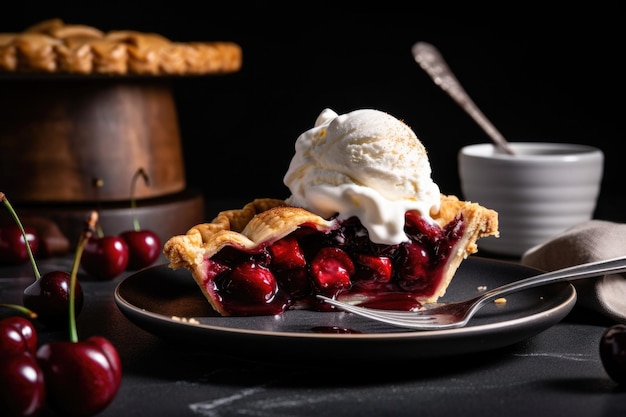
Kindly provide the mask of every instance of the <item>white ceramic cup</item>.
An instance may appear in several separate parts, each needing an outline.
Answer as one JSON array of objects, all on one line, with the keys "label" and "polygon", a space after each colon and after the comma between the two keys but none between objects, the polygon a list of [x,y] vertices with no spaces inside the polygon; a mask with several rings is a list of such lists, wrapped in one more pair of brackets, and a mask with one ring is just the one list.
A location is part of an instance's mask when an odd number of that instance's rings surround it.
[{"label": "white ceramic cup", "polygon": [[568,228],[591,219],[595,210],[603,176],[604,154],[600,149],[588,145],[538,142],[514,142],[510,144],[517,154],[511,155],[497,150],[493,144],[488,143],[465,146],[458,153],[458,165],[463,199],[481,204],[498,212],[500,237],[487,237],[479,240],[478,248],[496,254],[517,257],[522,256],[525,251],[548,240]]}]

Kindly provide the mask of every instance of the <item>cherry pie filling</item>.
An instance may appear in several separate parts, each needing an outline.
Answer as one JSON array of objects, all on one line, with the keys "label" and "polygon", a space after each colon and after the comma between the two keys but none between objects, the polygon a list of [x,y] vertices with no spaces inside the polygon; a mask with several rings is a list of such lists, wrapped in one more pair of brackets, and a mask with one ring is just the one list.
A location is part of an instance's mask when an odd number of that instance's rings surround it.
[{"label": "cherry pie filling", "polygon": [[433,294],[443,278],[444,268],[456,244],[463,236],[465,225],[461,214],[442,227],[427,222],[416,212],[408,211],[404,229],[410,241],[395,245],[376,244],[370,241],[368,233],[356,216],[338,223],[338,227],[329,231],[321,232],[305,225],[280,240],[266,243],[253,252],[241,250],[232,246],[226,246],[202,264],[204,290],[220,303],[223,311],[232,316],[272,315],[296,308],[327,311],[336,309],[315,297],[317,293],[333,298],[360,300],[359,304],[380,308],[411,310],[420,307],[419,298]]}]

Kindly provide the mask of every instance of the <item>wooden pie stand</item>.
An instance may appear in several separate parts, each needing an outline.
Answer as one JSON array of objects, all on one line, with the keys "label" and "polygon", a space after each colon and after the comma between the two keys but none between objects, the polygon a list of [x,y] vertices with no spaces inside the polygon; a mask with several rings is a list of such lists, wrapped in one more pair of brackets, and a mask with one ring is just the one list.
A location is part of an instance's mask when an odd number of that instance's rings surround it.
[{"label": "wooden pie stand", "polygon": [[[178,119],[171,86],[172,74],[92,74],[43,73],[39,71],[20,71],[0,72],[0,187],[22,218],[40,217],[52,220],[74,245],[90,210],[99,210],[101,227],[106,234],[115,234],[132,228],[131,189],[135,175],[141,167],[150,178],[147,185],[141,178],[134,182],[135,211],[142,228],[154,230],[164,242],[173,235],[184,233],[192,226],[204,220],[204,205],[201,193],[187,189]],[[229,65],[206,74],[238,71],[240,65]],[[228,59],[234,58],[231,50]],[[0,216],[0,224],[6,217]]]}]

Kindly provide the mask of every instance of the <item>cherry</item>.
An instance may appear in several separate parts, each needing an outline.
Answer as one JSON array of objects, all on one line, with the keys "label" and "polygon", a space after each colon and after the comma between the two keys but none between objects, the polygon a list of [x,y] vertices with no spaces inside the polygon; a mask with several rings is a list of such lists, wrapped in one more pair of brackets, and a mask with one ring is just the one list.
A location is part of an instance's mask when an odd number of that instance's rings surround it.
[{"label": "cherry", "polygon": [[[67,319],[69,312],[69,304],[70,274],[64,271],[52,271],[45,274],[25,288],[23,295],[23,302],[24,306],[37,313],[39,321],[46,324],[55,326]],[[76,305],[75,310],[75,314],[79,314],[83,307],[84,297],[82,288],[78,282],[75,291]]]},{"label": "cherry", "polygon": [[350,278],[355,270],[354,264],[346,252],[339,248],[335,247],[323,247],[315,256],[311,262],[310,268],[312,276],[318,288],[326,294],[334,295],[341,290],[350,288],[351,284]]},{"label": "cherry", "polygon": [[[80,264],[87,273],[93,277],[100,280],[110,280],[120,275],[128,267],[129,255],[128,244],[119,236],[105,235],[98,221],[99,216],[97,211],[92,211],[85,224],[84,239],[84,246],[81,250]],[[92,182],[97,192],[103,185],[103,180],[95,177]]]},{"label": "cherry", "polygon": [[275,277],[269,269],[250,261],[237,265],[223,282],[221,287],[226,297],[233,296],[239,300],[246,301],[253,303],[266,303],[271,302],[278,290],[278,286]]},{"label": "cherry", "polygon": [[[29,259],[28,250],[26,246],[26,241],[19,226],[15,224],[0,227],[0,264],[11,265],[16,265],[26,263]],[[37,253],[39,246],[39,238],[34,229],[25,226],[24,231],[32,253]]]},{"label": "cherry", "polygon": [[148,185],[149,180],[147,174],[141,167],[134,176],[131,186],[131,207],[133,211],[133,229],[122,232],[120,235],[127,244],[129,253],[128,269],[138,270],[151,265],[157,260],[161,253],[161,242],[158,236],[154,231],[146,229],[141,229],[138,218],[135,213],[136,203],[134,196],[134,187],[137,179],[140,175]]},{"label": "cherry", "polygon": [[407,291],[423,289],[428,284],[427,280],[428,274],[427,272],[430,265],[431,259],[429,255],[422,245],[418,245],[413,243],[406,243],[401,246],[403,255],[400,263],[398,272],[400,278],[398,282],[400,287]]},{"label": "cherry", "polygon": [[114,346],[105,338],[98,336],[93,336],[82,341],[55,341],[42,345],[38,350],[36,355],[44,374],[48,393],[48,402],[53,409],[62,415],[77,416],[93,416],[108,406],[116,395],[120,385],[122,375],[120,358]]},{"label": "cherry", "polygon": [[20,353],[29,352],[34,355],[36,353],[38,340],[36,329],[31,321],[21,316],[12,316],[0,320],[0,351],[1,355],[19,354]]},{"label": "cherry", "polygon": [[392,259],[384,256],[374,256],[374,255],[358,253],[354,257],[357,269],[355,273],[354,280],[360,287],[375,289],[386,283],[390,282],[392,276],[393,268]]},{"label": "cherry", "polygon": [[129,261],[129,253],[128,246],[124,240],[118,236],[109,235],[104,237],[93,236],[87,239],[81,261],[81,265],[88,274],[100,280],[110,280],[118,276],[125,271]]},{"label": "cherry", "polygon": [[601,361],[608,375],[616,382],[621,385],[626,385],[626,324],[616,324],[606,329],[600,340],[600,349],[599,349]]},{"label": "cherry", "polygon": [[[405,218],[405,231],[407,235],[415,241],[420,241],[427,240],[433,242],[437,241],[442,235],[444,231],[435,223],[429,223],[427,220],[420,216],[418,212],[414,211],[407,211]],[[452,223],[456,225],[456,222]]]},{"label": "cherry", "polygon": [[292,269],[306,266],[306,260],[302,250],[297,240],[292,237],[287,237],[279,240],[269,247],[269,250],[272,256],[271,263],[271,267],[278,269]]},{"label": "cherry", "polygon": [[27,351],[17,354],[10,354],[0,351],[0,382],[2,380],[0,392],[0,407],[3,416],[11,417],[14,416],[38,416],[45,405],[46,399],[46,386],[43,372],[34,354]]},{"label": "cherry", "polygon": [[127,269],[137,270],[151,265],[157,260],[161,253],[161,243],[157,234],[150,230],[144,229],[146,230],[130,230],[122,232],[120,236],[128,246],[129,258]]},{"label": "cherry", "polygon": [[229,266],[217,260],[213,259],[209,259],[205,261],[206,263],[206,285],[212,285],[214,279],[223,274],[231,270]]}]

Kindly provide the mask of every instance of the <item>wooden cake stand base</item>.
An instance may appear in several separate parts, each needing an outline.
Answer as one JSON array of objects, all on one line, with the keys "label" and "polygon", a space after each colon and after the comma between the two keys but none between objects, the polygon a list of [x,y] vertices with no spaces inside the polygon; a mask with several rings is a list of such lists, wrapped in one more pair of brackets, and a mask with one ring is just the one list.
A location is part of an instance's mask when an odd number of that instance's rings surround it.
[{"label": "wooden cake stand base", "polygon": [[[0,76],[0,188],[21,216],[40,216],[54,221],[71,242],[76,242],[90,210],[99,210],[100,224],[105,234],[115,234],[132,228],[131,198],[135,199],[141,228],[154,230],[163,241],[175,234],[185,233],[187,229],[203,220],[203,203],[201,194],[187,190],[177,114],[169,80],[161,77],[40,75],[16,75]],[[140,167],[148,175],[147,183],[140,177],[133,181]]]}]

